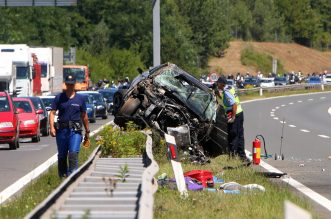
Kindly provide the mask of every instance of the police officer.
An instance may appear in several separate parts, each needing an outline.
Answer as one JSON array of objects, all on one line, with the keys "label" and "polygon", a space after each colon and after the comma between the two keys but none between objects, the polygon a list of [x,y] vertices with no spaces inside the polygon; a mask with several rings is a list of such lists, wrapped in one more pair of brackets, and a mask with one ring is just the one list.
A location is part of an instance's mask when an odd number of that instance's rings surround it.
[{"label": "police officer", "polygon": [[235,88],[232,86],[226,85],[227,81],[225,77],[221,75],[218,79],[216,83],[219,90],[216,94],[220,99],[220,105],[223,106],[227,119],[228,138],[229,150],[230,154],[238,156],[243,161],[249,164],[251,162],[247,158],[245,153],[244,130],[243,124],[244,118],[243,110],[240,103],[239,97],[237,96]]},{"label": "police officer", "polygon": [[[90,131],[89,128],[88,119],[86,111],[86,105],[83,97],[75,92],[74,88],[76,80],[74,75],[68,75],[65,79],[66,90],[56,96],[51,106],[50,119],[50,132],[51,136],[56,137],[57,146],[58,152],[58,172],[60,177],[65,177],[69,175],[78,168],[78,154],[80,149],[80,145],[82,141],[82,122],[85,129],[85,139],[88,140]],[[58,109],[58,116],[57,127],[55,127],[54,122],[54,117]]]}]

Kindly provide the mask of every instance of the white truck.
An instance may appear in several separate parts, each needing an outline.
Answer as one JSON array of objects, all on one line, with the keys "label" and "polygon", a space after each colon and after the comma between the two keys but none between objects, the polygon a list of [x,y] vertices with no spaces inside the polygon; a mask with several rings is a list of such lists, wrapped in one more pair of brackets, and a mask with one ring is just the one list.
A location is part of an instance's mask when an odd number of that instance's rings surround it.
[{"label": "white truck", "polygon": [[38,59],[38,62],[41,66],[41,90],[43,95],[47,95],[53,93],[60,92],[62,91],[63,71],[63,48],[55,47],[30,47],[30,53],[35,53]]},{"label": "white truck", "polygon": [[16,67],[13,63],[11,58],[7,56],[0,53],[0,91],[6,91],[12,95],[16,95]]},{"label": "white truck", "polygon": [[[16,66],[16,90],[17,96],[32,96],[33,92],[32,90],[33,86],[32,69],[33,63],[31,55],[29,51],[29,47],[25,44],[0,44],[0,53],[2,57],[6,57],[3,66],[9,66],[4,68],[10,69],[9,65],[10,66]],[[15,77],[12,77],[12,82],[9,83],[15,83]],[[14,92],[14,88],[13,91],[9,90],[10,94]]]}]

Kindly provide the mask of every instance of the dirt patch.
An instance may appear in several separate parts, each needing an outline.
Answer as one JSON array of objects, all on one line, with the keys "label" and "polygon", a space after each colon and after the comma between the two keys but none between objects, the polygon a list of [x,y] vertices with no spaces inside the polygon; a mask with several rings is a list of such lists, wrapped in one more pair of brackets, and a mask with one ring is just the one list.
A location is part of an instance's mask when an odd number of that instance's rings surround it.
[{"label": "dirt patch", "polygon": [[331,73],[331,52],[323,52],[296,44],[292,43],[282,43],[260,42],[254,42],[232,41],[228,49],[226,49],[224,57],[220,58],[210,58],[209,63],[210,71],[218,71],[221,69],[226,74],[230,73],[234,74],[238,72],[244,73],[249,72],[254,75],[255,75],[258,70],[253,67],[247,66],[242,65],[240,59],[241,52],[245,47],[251,46],[255,51],[266,53],[277,59],[281,61],[286,71],[301,71],[305,75],[309,73],[315,72],[320,73],[326,70]]}]

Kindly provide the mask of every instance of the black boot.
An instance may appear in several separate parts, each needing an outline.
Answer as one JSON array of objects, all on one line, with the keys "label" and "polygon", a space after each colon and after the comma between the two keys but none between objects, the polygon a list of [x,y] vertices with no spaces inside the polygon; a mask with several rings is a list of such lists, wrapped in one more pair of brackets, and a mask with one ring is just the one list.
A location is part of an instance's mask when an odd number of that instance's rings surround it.
[{"label": "black boot", "polygon": [[58,171],[59,177],[67,177],[68,173],[67,172],[67,159],[65,158],[58,158]]},{"label": "black boot", "polygon": [[73,153],[69,153],[69,164],[68,175],[69,175],[73,172],[78,169],[78,152],[71,152]]}]

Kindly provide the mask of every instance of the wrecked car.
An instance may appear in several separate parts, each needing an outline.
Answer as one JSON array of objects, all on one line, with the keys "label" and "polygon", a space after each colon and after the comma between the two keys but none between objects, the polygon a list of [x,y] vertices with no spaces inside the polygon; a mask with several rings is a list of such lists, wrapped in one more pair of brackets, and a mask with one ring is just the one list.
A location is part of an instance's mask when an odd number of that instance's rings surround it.
[{"label": "wrecked car", "polygon": [[143,128],[147,126],[155,128],[161,133],[167,133],[175,136],[176,142],[179,150],[189,153],[192,162],[204,163],[208,161],[208,156],[216,156],[225,152],[227,145],[227,132],[223,108],[218,106],[214,92],[197,79],[174,64],[168,63],[153,68],[145,72],[143,72],[133,80],[129,88],[124,90],[120,90],[114,94],[114,106],[113,113],[115,117],[113,122],[122,127],[129,121],[133,121],[138,125]]}]

